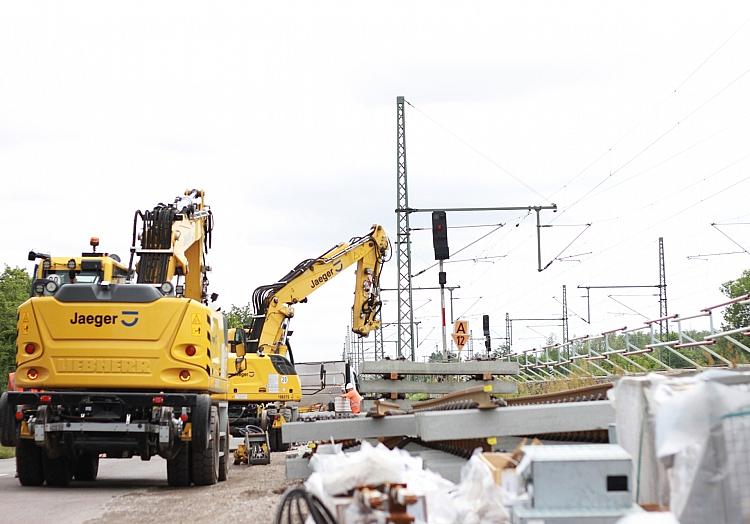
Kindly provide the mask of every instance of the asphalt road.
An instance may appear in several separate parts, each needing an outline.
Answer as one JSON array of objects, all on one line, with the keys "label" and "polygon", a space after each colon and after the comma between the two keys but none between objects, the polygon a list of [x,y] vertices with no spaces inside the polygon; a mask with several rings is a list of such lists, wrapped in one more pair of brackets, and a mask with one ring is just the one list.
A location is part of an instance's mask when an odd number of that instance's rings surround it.
[{"label": "asphalt road", "polygon": [[19,523],[24,522],[64,524],[85,523],[89,524],[132,523],[142,524],[160,521],[165,524],[175,522],[205,523],[237,522],[238,509],[243,514],[247,509],[246,503],[255,509],[253,522],[271,522],[280,495],[291,483],[284,479],[284,453],[273,453],[271,466],[230,466],[229,480],[210,487],[171,488],[166,485],[166,461],[156,456],[146,463],[138,459],[101,459],[97,481],[90,482],[72,482],[67,488],[21,487],[15,476],[15,459],[0,459],[0,523]]},{"label": "asphalt road", "polygon": [[106,503],[116,496],[131,493],[151,487],[166,487],[166,462],[158,456],[147,462],[138,459],[101,459],[98,480],[91,482],[73,482],[68,488],[22,487],[15,477],[15,459],[0,459],[0,522],[54,522],[58,524],[80,523],[104,514]]}]

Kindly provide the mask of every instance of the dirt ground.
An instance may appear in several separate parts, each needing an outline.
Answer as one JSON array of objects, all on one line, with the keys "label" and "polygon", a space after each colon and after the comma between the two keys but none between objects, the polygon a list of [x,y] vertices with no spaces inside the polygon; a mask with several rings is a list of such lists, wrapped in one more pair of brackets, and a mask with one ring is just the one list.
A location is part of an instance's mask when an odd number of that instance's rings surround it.
[{"label": "dirt ground", "polygon": [[270,466],[230,466],[228,480],[209,487],[175,488],[163,487],[153,487],[114,498],[107,506],[106,512],[99,518],[88,520],[85,524],[104,524],[187,523],[191,524],[252,522],[259,524],[272,524],[277,504],[286,489],[299,481],[285,481],[284,453],[273,453]]}]

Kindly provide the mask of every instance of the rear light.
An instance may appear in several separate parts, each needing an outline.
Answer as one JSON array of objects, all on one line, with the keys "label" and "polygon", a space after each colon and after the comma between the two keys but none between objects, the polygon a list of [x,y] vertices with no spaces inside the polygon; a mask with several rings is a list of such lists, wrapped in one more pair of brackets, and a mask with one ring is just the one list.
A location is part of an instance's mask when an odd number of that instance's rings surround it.
[{"label": "rear light", "polygon": [[190,379],[190,375],[191,376],[189,371],[184,369],[180,371],[179,376],[180,380],[184,381],[188,381]]},{"label": "rear light", "polygon": [[188,345],[185,349],[185,351],[186,355],[191,357],[195,355],[196,354],[196,350],[195,346],[191,345]]},{"label": "rear light", "polygon": [[40,403],[46,404],[51,402],[52,398],[51,395],[41,395],[39,398]]},{"label": "rear light", "polygon": [[37,370],[33,368],[32,368],[27,371],[27,378],[31,380],[36,380],[39,376],[39,374]]},{"label": "rear light", "polygon": [[164,403],[164,397],[162,396],[156,396],[152,398],[152,404],[161,405]]},{"label": "rear light", "polygon": [[186,413],[182,413],[179,418],[183,422],[187,422],[188,418],[188,415]]},{"label": "rear light", "polygon": [[24,416],[23,412],[18,408],[15,414],[15,418],[18,422],[19,421],[23,420]]},{"label": "rear light", "polygon": [[30,343],[27,343],[24,347],[25,352],[28,354],[30,354],[34,353],[35,349],[35,348],[34,344]]}]

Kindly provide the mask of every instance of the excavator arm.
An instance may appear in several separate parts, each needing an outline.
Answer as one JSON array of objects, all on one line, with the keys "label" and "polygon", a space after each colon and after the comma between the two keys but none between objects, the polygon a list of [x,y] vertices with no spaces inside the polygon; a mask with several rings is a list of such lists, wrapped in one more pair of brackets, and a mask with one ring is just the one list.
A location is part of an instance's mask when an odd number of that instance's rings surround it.
[{"label": "excavator arm", "polygon": [[255,317],[250,329],[247,346],[251,353],[280,354],[286,356],[289,347],[287,340],[289,321],[294,316],[294,305],[306,301],[308,296],[336,277],[345,269],[356,263],[356,278],[352,316],[352,331],[364,337],[379,326],[377,314],[381,306],[379,294],[380,286],[379,280],[384,260],[389,248],[389,240],[381,225],[373,225],[370,231],[365,235],[337,245],[317,258],[305,260],[274,284],[258,287],[253,294]]},{"label": "excavator arm", "polygon": [[[185,191],[184,196],[176,198],[174,204],[159,204],[151,210],[135,212],[130,262],[131,270],[135,254],[139,256],[137,272],[138,276],[138,283],[161,284],[172,281],[177,275],[177,294],[203,303],[207,303],[207,272],[210,268],[206,264],[205,256],[210,247],[213,219],[210,209],[205,204],[203,190],[192,189]],[[140,249],[136,248],[136,240],[140,240]],[[139,218],[142,228],[138,234]],[[184,284],[180,284],[180,278],[184,278]]]}]

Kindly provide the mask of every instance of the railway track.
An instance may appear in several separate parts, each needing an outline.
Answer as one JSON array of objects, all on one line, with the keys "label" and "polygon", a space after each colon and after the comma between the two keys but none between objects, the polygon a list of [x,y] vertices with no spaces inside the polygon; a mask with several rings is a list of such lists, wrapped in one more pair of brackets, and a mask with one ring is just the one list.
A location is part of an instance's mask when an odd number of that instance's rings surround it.
[{"label": "railway track", "polygon": [[515,398],[505,399],[508,405],[521,405],[542,404],[566,402],[577,402],[603,400],[607,400],[607,391],[614,385],[610,382],[604,383],[558,392],[539,395],[527,396]]},{"label": "railway track", "polygon": [[[612,388],[612,383],[608,382],[600,384],[558,392],[538,395],[506,399],[507,404],[511,406],[520,405],[545,404],[568,402],[580,402],[606,400],[608,390]],[[604,443],[609,443],[608,430],[592,430],[587,431],[560,433],[551,433],[531,435],[523,435],[529,437],[535,437],[541,440],[549,440],[565,442]]]},{"label": "railway track", "polygon": [[[376,418],[420,412],[466,409],[479,409],[488,410],[511,406],[607,400],[607,391],[612,387],[612,382],[594,385],[560,392],[507,399],[493,398],[491,388],[484,386],[477,386],[429,400],[416,403],[408,410],[402,409],[397,403],[386,400],[377,400],[366,416]],[[469,458],[474,449],[478,447],[490,452],[492,445],[485,439],[468,439],[433,442],[427,442],[408,437],[394,437],[385,440],[385,444],[390,447],[403,447],[412,442],[454,455]],[[549,433],[518,436],[548,440],[568,442],[608,443],[608,430],[585,431],[560,433]]]}]

